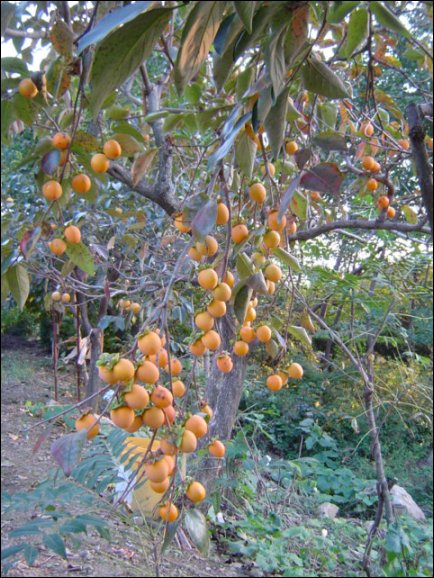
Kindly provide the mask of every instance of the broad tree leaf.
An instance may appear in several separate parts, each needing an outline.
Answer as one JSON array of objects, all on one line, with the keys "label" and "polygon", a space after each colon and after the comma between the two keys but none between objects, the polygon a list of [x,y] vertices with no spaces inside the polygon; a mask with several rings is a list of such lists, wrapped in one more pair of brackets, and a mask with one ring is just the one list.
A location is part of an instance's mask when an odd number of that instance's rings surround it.
[{"label": "broad tree leaf", "polygon": [[296,164],[299,169],[299,170],[303,170],[306,164],[311,160],[312,156],[312,150],[309,148],[301,148],[296,152],[295,157]]},{"label": "broad tree leaf", "polygon": [[207,524],[205,517],[200,510],[194,509],[190,509],[186,511],[185,520],[185,525],[189,535],[193,543],[204,556],[208,555],[210,543]]},{"label": "broad tree leaf", "polygon": [[97,138],[93,135],[85,131],[81,130],[77,130],[74,139],[72,146],[72,150],[75,152],[82,152],[80,151],[93,152],[99,149],[99,144]]},{"label": "broad tree leaf", "polygon": [[65,544],[61,536],[56,533],[51,534],[43,536],[43,542],[46,547],[54,552],[58,555],[65,559],[67,559],[66,549]]},{"label": "broad tree leaf", "polygon": [[297,326],[289,326],[288,329],[288,333],[290,333],[294,338],[298,339],[301,343],[310,348],[312,345],[312,341],[305,328]]},{"label": "broad tree leaf", "polygon": [[417,224],[418,220],[418,215],[416,210],[410,206],[409,205],[405,205],[401,207],[404,214],[406,221],[411,224]]},{"label": "broad tree leaf", "polygon": [[304,194],[297,190],[296,190],[291,200],[290,205],[291,210],[299,219],[303,221],[307,219],[307,213],[308,205],[307,200]]},{"label": "broad tree leaf", "polygon": [[159,149],[151,149],[146,152],[136,157],[131,168],[131,173],[133,186],[136,186],[139,182],[152,165],[152,163],[158,150]]},{"label": "broad tree leaf", "polygon": [[300,184],[301,175],[297,175],[291,182],[288,187],[283,196],[280,204],[278,216],[278,222],[281,222],[284,215],[288,209],[290,205],[293,196],[297,188]]},{"label": "broad tree leaf", "polygon": [[247,254],[243,252],[238,255],[236,261],[236,267],[238,275],[241,281],[242,281],[252,276],[254,273],[255,268],[250,258]]},{"label": "broad tree leaf", "polygon": [[30,281],[27,269],[20,263],[9,268],[7,272],[7,282],[11,293],[18,306],[21,310],[23,309],[28,297],[30,289]]},{"label": "broad tree leaf", "polygon": [[337,132],[329,130],[321,132],[316,135],[313,140],[314,144],[327,151],[337,150],[338,151],[346,151],[348,150],[346,138]]},{"label": "broad tree leaf", "polygon": [[7,28],[15,15],[16,6],[9,2],[5,2],[1,1],[1,35],[3,36]]},{"label": "broad tree leaf", "polygon": [[1,302],[3,303],[7,298],[10,292],[10,290],[7,278],[7,273],[1,275]]},{"label": "broad tree leaf", "polygon": [[372,1],[370,4],[370,8],[372,12],[375,16],[379,24],[380,24],[389,30],[393,31],[399,34],[408,39],[412,38],[411,34],[404,25],[394,13],[389,9],[385,3],[376,1]]},{"label": "broad tree leaf", "polygon": [[285,82],[287,78],[287,67],[285,57],[285,42],[289,25],[290,24],[286,23],[275,30],[272,30],[270,37],[265,49],[264,57],[269,75],[271,80],[273,89],[276,96],[280,94]]},{"label": "broad tree leaf", "polygon": [[267,353],[271,359],[275,359],[279,354],[280,350],[278,343],[273,339],[271,339],[265,344],[265,348]]},{"label": "broad tree leaf", "polygon": [[139,16],[108,35],[97,47],[91,73],[91,83],[92,87],[89,98],[93,114],[97,114],[107,96],[124,82],[152,52],[154,46],[159,39],[173,11],[162,8],[158,8]]},{"label": "broad tree leaf", "polygon": [[59,149],[52,149],[43,156],[41,160],[41,168],[44,173],[48,175],[52,175],[55,171],[59,165],[61,154]]},{"label": "broad tree leaf", "polygon": [[28,68],[26,64],[22,59],[15,57],[5,57],[1,59],[1,69],[2,71],[11,73],[15,72],[23,76],[28,76],[29,74]]},{"label": "broad tree leaf", "polygon": [[70,260],[83,271],[87,273],[92,276],[95,274],[95,267],[93,258],[87,246],[83,242],[77,243],[72,243],[66,242],[67,246],[66,253]]},{"label": "broad tree leaf", "polygon": [[82,36],[77,44],[77,50],[79,54],[86,48],[92,44],[99,42],[105,38],[108,34],[121,25],[125,24],[140,14],[146,11],[153,1],[141,1],[133,4],[129,4],[113,10],[107,14],[88,32],[83,36]]},{"label": "broad tree leaf", "polygon": [[15,107],[11,100],[1,100],[1,136],[2,142],[6,142],[7,140],[9,129],[11,125],[17,118]]},{"label": "broad tree leaf", "polygon": [[403,118],[403,114],[401,110],[391,96],[382,90],[377,87],[374,92],[377,103],[382,103],[387,110],[398,119],[400,120]]},{"label": "broad tree leaf", "polygon": [[245,131],[241,135],[237,142],[235,146],[235,155],[236,161],[240,169],[247,179],[250,179],[252,176],[256,155],[257,147],[256,143],[249,137]]},{"label": "broad tree leaf", "polygon": [[117,140],[121,146],[122,150],[122,156],[130,157],[139,152],[142,152],[144,148],[143,144],[134,137],[129,134],[121,133],[116,133],[113,135],[113,139]]},{"label": "broad tree leaf", "polygon": [[51,28],[49,35],[51,41],[53,46],[57,52],[63,56],[69,61],[72,57],[73,49],[73,45],[74,35],[72,29],[62,20],[57,20],[55,24]]},{"label": "broad tree leaf", "polygon": [[70,475],[75,467],[79,462],[84,445],[87,438],[87,432],[85,429],[77,432],[64,435],[54,441],[51,447],[51,452],[54,459],[64,472],[66,476]]},{"label": "broad tree leaf", "polygon": [[282,263],[290,267],[293,271],[297,273],[301,272],[301,267],[297,259],[285,250],[279,247],[272,249],[273,255]]},{"label": "broad tree leaf", "polygon": [[[310,11],[308,2],[299,5],[292,9],[292,15],[288,33],[285,40],[285,54],[286,64],[288,68],[293,66],[300,58],[305,48],[309,47],[307,43],[309,27],[309,15]],[[285,11],[288,9],[285,5]]]},{"label": "broad tree leaf", "polygon": [[264,295],[268,294],[268,288],[262,271],[258,271],[251,276],[246,280],[246,285],[254,291],[260,294]]},{"label": "broad tree leaf", "polygon": [[244,321],[253,290],[246,285],[243,285],[235,295],[234,304],[234,310],[236,317],[241,325]]},{"label": "broad tree leaf", "polygon": [[327,21],[331,23],[336,24],[340,22],[355,8],[360,4],[360,1],[335,1],[329,10],[327,16]]},{"label": "broad tree leaf", "polygon": [[181,522],[181,516],[175,522],[167,524],[164,536],[163,544],[161,550],[161,554],[163,555],[170,545],[175,537]]},{"label": "broad tree leaf", "polygon": [[337,98],[348,98],[351,96],[342,80],[322,61],[315,57],[311,57],[304,65],[302,71],[303,82],[306,89],[319,95],[334,99]]},{"label": "broad tree leaf", "polygon": [[111,324],[113,324],[117,330],[122,331],[125,329],[125,319],[123,316],[119,316],[105,315],[100,319],[98,323],[98,327],[104,330]]},{"label": "broad tree leaf", "polygon": [[207,2],[197,2],[188,17],[184,27],[175,68],[175,83],[179,92],[182,92],[187,83],[199,72],[201,66],[207,57],[217,32],[227,3],[223,1],[209,1]]},{"label": "broad tree leaf", "polygon": [[251,34],[252,32],[252,28],[253,18],[256,6],[256,1],[234,1],[233,3],[237,14],[244,25],[248,33]]},{"label": "broad tree leaf", "polygon": [[237,41],[243,29],[243,23],[237,18],[235,14],[231,14],[228,18],[224,20],[214,41],[214,47],[216,51],[213,58],[213,77],[218,90],[221,90],[225,82],[234,62],[234,49]]},{"label": "broad tree leaf", "polygon": [[13,103],[15,108],[17,118],[18,118],[28,125],[32,125],[35,119],[37,112],[37,108],[30,98],[28,99],[19,94],[16,94],[13,99]]},{"label": "broad tree leaf", "polygon": [[237,121],[228,137],[226,137],[225,142],[209,157],[208,162],[208,169],[211,173],[214,170],[218,162],[225,157],[230,150],[233,145],[237,135],[241,129],[245,124],[251,117],[252,114],[251,111],[244,115]]},{"label": "broad tree leaf", "polygon": [[202,239],[214,229],[217,217],[217,203],[215,199],[209,199],[197,212],[192,221],[191,226],[193,235],[197,238]]},{"label": "broad tree leaf", "polygon": [[285,89],[278,97],[274,106],[270,110],[265,120],[265,127],[270,144],[273,156],[278,157],[284,141],[286,125],[286,119],[288,103],[288,95],[289,89]]},{"label": "broad tree leaf", "polygon": [[369,16],[368,12],[365,8],[361,8],[352,12],[348,26],[346,38],[344,43],[339,51],[339,55],[343,58],[350,58],[352,55],[363,47],[369,35]]},{"label": "broad tree leaf", "polygon": [[343,175],[336,163],[321,163],[303,173],[301,177],[301,185],[307,189],[324,193],[330,193],[337,194],[340,192],[340,188],[343,181]]}]

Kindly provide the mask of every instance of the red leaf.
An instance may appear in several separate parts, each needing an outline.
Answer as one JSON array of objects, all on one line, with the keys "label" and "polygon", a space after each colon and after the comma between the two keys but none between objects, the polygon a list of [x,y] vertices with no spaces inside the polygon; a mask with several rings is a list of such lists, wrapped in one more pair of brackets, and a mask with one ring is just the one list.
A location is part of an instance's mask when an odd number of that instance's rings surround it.
[{"label": "red leaf", "polygon": [[84,445],[87,438],[87,430],[82,430],[80,431],[65,435],[55,440],[51,447],[51,452],[56,462],[63,470],[66,476],[70,475],[75,467],[79,462]]},{"label": "red leaf", "polygon": [[334,163],[322,163],[305,172],[301,177],[301,184],[304,188],[324,193],[329,193],[338,194],[343,180],[343,175],[338,166]]}]

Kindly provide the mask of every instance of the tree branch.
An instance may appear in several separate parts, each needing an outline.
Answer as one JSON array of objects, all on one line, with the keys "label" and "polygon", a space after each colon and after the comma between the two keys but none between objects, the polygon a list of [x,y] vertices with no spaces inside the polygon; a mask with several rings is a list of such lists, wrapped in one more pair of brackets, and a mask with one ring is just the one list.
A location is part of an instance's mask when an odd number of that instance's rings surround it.
[{"label": "tree branch", "polygon": [[413,225],[414,224],[402,223],[393,221],[363,220],[356,220],[341,220],[329,223],[325,223],[311,229],[298,231],[294,234],[289,236],[289,241],[300,240],[310,240],[327,233],[341,229],[379,230],[386,230],[394,232],[410,233],[419,232],[429,235],[431,230],[424,226],[423,222]]},{"label": "tree branch", "polygon": [[45,32],[34,32],[19,30],[15,30],[8,28],[5,31],[4,36],[7,37],[26,38],[37,39],[41,39],[48,38],[48,34]]},{"label": "tree branch", "polygon": [[170,188],[165,185],[166,179],[159,180],[155,185],[151,185],[143,180],[139,182],[136,186],[133,185],[130,171],[118,164],[112,164],[108,171],[111,176],[124,184],[132,190],[140,195],[157,204],[170,215],[176,212],[178,208],[178,203]]},{"label": "tree branch", "polygon": [[433,195],[433,184],[432,169],[430,165],[425,145],[425,131],[423,127],[423,122],[424,116],[433,116],[433,102],[422,105],[418,105],[414,103],[408,105],[406,110],[409,129],[409,134],[412,146],[412,152],[416,170],[422,195],[429,219],[432,236],[434,233]]}]

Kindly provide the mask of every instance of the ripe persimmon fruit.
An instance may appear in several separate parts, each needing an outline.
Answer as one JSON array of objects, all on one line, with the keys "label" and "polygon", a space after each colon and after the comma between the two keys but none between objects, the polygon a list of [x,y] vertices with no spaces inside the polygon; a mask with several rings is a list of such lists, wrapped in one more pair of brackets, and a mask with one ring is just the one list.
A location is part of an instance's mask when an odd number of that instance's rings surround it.
[{"label": "ripe persimmon fruit", "polygon": [[146,389],[142,386],[138,384],[134,384],[129,392],[125,393],[124,397],[125,401],[130,408],[135,410],[139,410],[143,409],[149,405],[149,395]]},{"label": "ripe persimmon fruit", "polygon": [[72,178],[71,182],[71,186],[74,191],[78,194],[85,194],[89,192],[91,188],[92,184],[89,176],[83,173],[79,173]]},{"label": "ripe persimmon fruit", "polygon": [[49,201],[55,201],[59,199],[62,195],[63,191],[62,187],[60,183],[54,180],[50,180],[43,184],[43,196]]},{"label": "ripe persimmon fruit", "polygon": [[73,244],[77,244],[81,242],[81,233],[80,229],[76,226],[75,225],[71,225],[67,227],[66,227],[64,231],[64,235],[66,240],[70,243]]}]

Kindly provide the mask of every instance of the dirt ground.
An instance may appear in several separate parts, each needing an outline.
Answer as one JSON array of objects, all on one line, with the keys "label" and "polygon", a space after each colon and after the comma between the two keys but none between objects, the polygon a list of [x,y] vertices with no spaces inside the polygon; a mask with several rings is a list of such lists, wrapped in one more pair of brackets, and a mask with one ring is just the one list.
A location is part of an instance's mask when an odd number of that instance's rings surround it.
[{"label": "dirt ground", "polygon": [[[180,550],[172,546],[157,570],[153,561],[151,544],[147,543],[145,534],[124,523],[108,512],[103,512],[102,516],[109,525],[112,540],[108,542],[92,531],[82,539],[81,546],[76,550],[67,551],[68,559],[64,560],[43,546],[33,567],[29,567],[20,553],[9,570],[7,576],[95,576],[106,577],[129,576],[246,576],[251,575],[248,569],[236,561],[219,556],[213,544],[209,558],[205,559],[195,550]],[[1,473],[2,491],[11,494],[28,491],[47,477],[47,471],[55,465],[50,454],[50,443],[60,434],[61,426],[55,427],[38,452],[34,454],[32,449],[38,434],[36,430],[24,431],[38,419],[26,410],[25,403],[29,401],[34,404],[41,402],[45,404],[52,399],[53,376],[49,357],[36,346],[22,341],[18,338],[2,336],[1,419]],[[8,532],[29,521],[29,512],[5,513],[2,505],[2,549],[17,543],[16,539],[9,539]],[[62,373],[60,381],[61,402],[71,401],[68,383],[72,385],[67,373]]]}]

